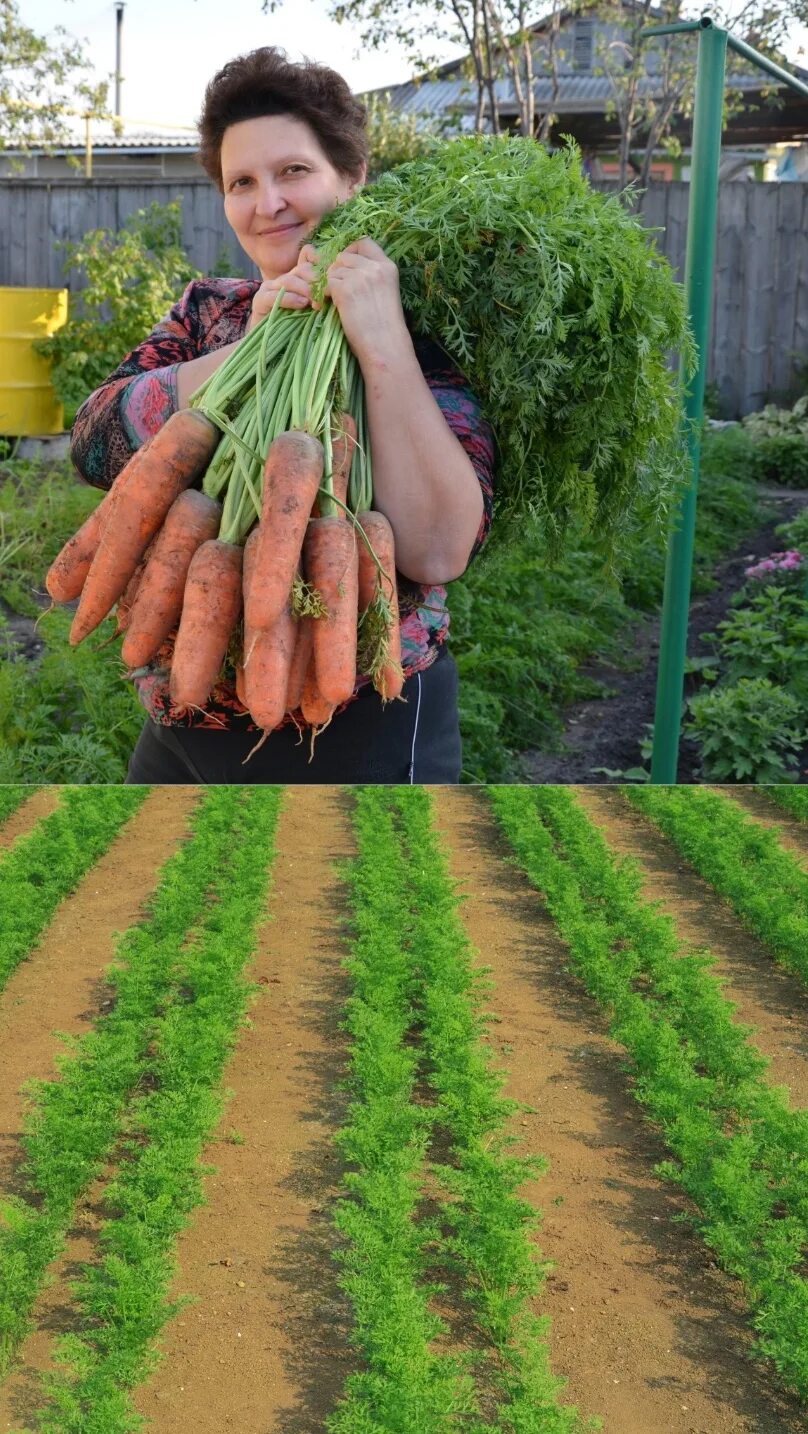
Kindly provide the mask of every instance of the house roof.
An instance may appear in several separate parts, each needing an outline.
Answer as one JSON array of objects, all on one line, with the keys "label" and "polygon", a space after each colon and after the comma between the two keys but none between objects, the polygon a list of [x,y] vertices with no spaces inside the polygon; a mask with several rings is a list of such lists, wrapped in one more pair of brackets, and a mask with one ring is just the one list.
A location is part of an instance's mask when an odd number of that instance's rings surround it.
[{"label": "house roof", "polygon": [[[453,105],[473,113],[476,103],[476,84],[472,80],[447,78],[440,80],[419,82],[410,81],[398,86],[385,87],[400,112],[426,116],[439,115]],[[555,113],[602,113],[608,99],[613,98],[614,89],[608,76],[566,75],[560,77],[558,94],[553,99],[553,81],[548,75],[535,78],[533,87],[536,104],[541,108],[552,107]],[[776,81],[764,76],[731,74],[727,75],[727,85],[742,91],[757,92],[765,85],[777,85]],[[498,104],[505,110],[509,106],[518,107],[511,77],[504,77],[494,82]],[[653,75],[639,77],[638,93],[653,95],[658,87],[658,80]],[[808,79],[808,72],[794,67],[798,77]]]}]

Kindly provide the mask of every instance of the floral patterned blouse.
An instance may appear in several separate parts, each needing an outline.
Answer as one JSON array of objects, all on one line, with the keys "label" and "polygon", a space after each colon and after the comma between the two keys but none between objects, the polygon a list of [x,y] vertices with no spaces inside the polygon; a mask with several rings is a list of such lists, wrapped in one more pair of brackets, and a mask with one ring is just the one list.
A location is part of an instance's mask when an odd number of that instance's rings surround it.
[{"label": "floral patterned blouse", "polygon": [[[179,365],[244,337],[258,281],[227,278],[208,278],[191,282],[180,299],[146,339],[132,351],[78,411],[72,432],[71,457],[79,473],[90,483],[107,490],[134,451],[156,432],[178,406],[176,374]],[[437,343],[412,333],[410,317],[405,314],[418,361],[437,404],[469,457],[480,480],[485,510],[471,555],[478,553],[489,531],[492,516],[495,449],[493,433],[464,377]],[[258,730],[235,695],[235,669],[226,665],[204,711],[175,716],[169,694],[169,671],[173,643],[171,638],[148,667],[132,674],[141,701],[152,720],[161,724]],[[449,621],[444,585],[421,586],[398,573],[397,582],[401,618],[402,662],[407,676],[431,665],[448,633]],[[359,676],[354,696],[370,679]]]}]

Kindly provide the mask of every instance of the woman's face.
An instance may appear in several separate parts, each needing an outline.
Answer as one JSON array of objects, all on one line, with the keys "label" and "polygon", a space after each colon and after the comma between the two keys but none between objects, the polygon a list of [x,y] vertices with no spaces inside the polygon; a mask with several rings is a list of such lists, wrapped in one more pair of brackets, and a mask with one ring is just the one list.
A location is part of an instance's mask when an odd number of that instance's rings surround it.
[{"label": "woman's face", "polygon": [[306,244],[322,216],[350,197],[362,184],[366,171],[353,180],[337,173],[322,149],[316,135],[306,122],[285,114],[245,120],[229,126],[222,137],[221,158],[225,215],[243,249],[258,267],[264,279],[275,278],[295,267],[301,247]]}]

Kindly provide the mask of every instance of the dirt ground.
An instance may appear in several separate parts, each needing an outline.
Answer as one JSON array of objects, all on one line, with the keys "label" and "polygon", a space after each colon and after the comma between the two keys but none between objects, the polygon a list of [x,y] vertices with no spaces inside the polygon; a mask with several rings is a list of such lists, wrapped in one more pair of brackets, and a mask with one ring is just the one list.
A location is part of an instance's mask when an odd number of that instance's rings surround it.
[{"label": "dirt ground", "polygon": [[[507,861],[484,792],[447,788],[434,790],[436,818],[455,877],[468,897],[460,910],[479,962],[493,969],[491,1045],[496,1064],[508,1072],[505,1092],[534,1108],[512,1117],[518,1152],[545,1152],[551,1169],[522,1190],[544,1213],[536,1244],[555,1265],[535,1311],[550,1313],[552,1368],[568,1379],[567,1397],[585,1414],[602,1414],[605,1434],[796,1434],[806,1423],[796,1404],[778,1393],[769,1369],[748,1359],[752,1336],[736,1284],[719,1272],[689,1227],[674,1222],[687,1200],[652,1174],[665,1151],[633,1101],[619,1052],[598,1010],[569,971],[566,951],[538,895]],[[262,989],[223,1077],[232,1097],[201,1159],[216,1170],[204,1180],[206,1198],[178,1242],[176,1278],[171,1293],[199,1297],[166,1327],[160,1342],[164,1362],[133,1397],[152,1434],[311,1434],[321,1430],[353,1363],[348,1306],[338,1287],[330,1217],[344,1168],[331,1134],[345,1119],[345,1041],[338,1023],[347,986],[341,916],[346,904],[338,865],[352,854],[348,791],[301,786],[287,790],[267,911],[249,973]],[[0,1109],[0,1191],[15,1187],[26,1076],[52,1074],[57,1030],[86,1031],[104,1005],[103,967],[111,961],[113,934],[129,925],[154,884],[160,864],[183,837],[194,789],[156,789],[104,859],[64,904],[37,952],[18,969],[0,999],[0,1030],[9,1064]],[[808,1090],[803,993],[762,980],[763,956],[751,940],[732,958],[733,933],[701,888],[684,886],[678,859],[617,804],[618,792],[578,794],[615,841],[640,853],[650,892],[670,903],[687,941],[713,940],[744,998],[744,1015],[775,1045],[784,1031],[783,1069],[800,1104]],[[78,1210],[67,1250],[36,1310],[37,1330],[23,1346],[21,1367],[0,1389],[0,1430],[36,1428],[34,1375],[49,1365],[54,1333],[77,1327],[67,1280],[94,1256],[104,1190],[99,1184]]]},{"label": "dirt ground", "polygon": [[[604,684],[616,695],[574,703],[566,710],[564,730],[560,740],[565,750],[557,753],[534,751],[523,753],[526,777],[530,783],[605,784],[622,780],[595,771],[599,766],[618,773],[643,764],[640,743],[646,734],[645,724],[654,722],[660,629],[659,617],[645,623],[635,634],[634,654],[638,664],[628,673],[609,664],[593,662],[582,667],[582,674]],[[777,516],[748,537],[718,565],[715,574],[717,585],[711,593],[695,597],[691,604],[687,652],[690,657],[714,656],[714,651],[699,635],[716,629],[716,624],[726,617],[731,599],[744,582],[744,569],[753,560],[777,549],[774,527],[795,517],[808,503],[808,490],[767,487],[761,491],[776,508]],[[680,744],[679,783],[700,782],[698,747],[685,736]],[[808,745],[799,761],[800,781],[808,781]],[[697,689],[694,679],[686,678],[685,694],[690,697]]]}]

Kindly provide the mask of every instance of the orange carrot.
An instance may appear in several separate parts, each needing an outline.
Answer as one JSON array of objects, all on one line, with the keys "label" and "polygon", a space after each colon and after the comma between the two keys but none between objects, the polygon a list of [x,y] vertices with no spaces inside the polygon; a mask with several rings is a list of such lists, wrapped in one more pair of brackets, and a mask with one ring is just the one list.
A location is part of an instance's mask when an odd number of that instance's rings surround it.
[{"label": "orange carrot", "polygon": [[76,533],[65,544],[50,567],[45,579],[46,588],[53,601],[64,603],[72,601],[80,595],[91,564],[99,545],[109,506],[111,489],[96,507]]},{"label": "orange carrot", "polygon": [[235,688],[237,698],[242,707],[247,708],[246,695],[244,685],[244,669],[242,663],[235,663]]},{"label": "orange carrot", "polygon": [[217,539],[209,539],[199,547],[191,560],[186,581],[181,619],[175,643],[170,678],[170,695],[175,708],[183,710],[193,707],[200,708],[205,705],[219,675],[231,635],[239,616],[242,601],[241,582],[243,548]]},{"label": "orange carrot", "polygon": [[307,578],[318,589],[329,616],[316,619],[314,625],[314,650],[317,687],[325,700],[336,705],[351,698],[356,680],[357,611],[357,541],[353,525],[333,516],[310,521],[304,544],[304,561]]},{"label": "orange carrot", "polygon": [[100,542],[86,577],[79,605],[70,632],[70,643],[75,646],[97,627],[123,592],[147,546],[160,527],[175,498],[204,471],[219,439],[219,430],[198,410],[185,409],[175,412],[152,439],[134,454],[111,490],[109,510]]},{"label": "orange carrot", "polygon": [[[343,431],[332,439],[332,488],[335,497],[347,506],[347,497],[350,474],[356,445],[357,428],[355,419],[348,412],[340,415],[339,426]],[[319,500],[315,499],[311,514],[312,519],[321,516]],[[345,516],[340,508],[335,516]]]},{"label": "orange carrot", "polygon": [[324,458],[323,448],[317,439],[301,430],[281,433],[270,445],[265,464],[261,519],[258,528],[256,568],[244,617],[251,629],[269,629],[281,615],[292,586],[311,509],[322,477]]},{"label": "orange carrot", "polygon": [[374,686],[385,702],[400,695],[404,679],[401,663],[401,640],[397,592],[395,578],[395,557],[393,531],[386,516],[374,509],[357,514],[357,518],[375,552],[385,576],[380,573],[365,543],[360,540],[358,554],[358,604],[360,620],[360,664],[373,678]]},{"label": "orange carrot", "polygon": [[314,729],[320,729],[329,723],[335,709],[335,705],[325,700],[319,689],[316,679],[314,654],[312,654],[304,682],[300,703],[301,712],[305,722]]},{"label": "orange carrot", "polygon": [[132,669],[149,663],[180,618],[186,578],[192,557],[201,544],[217,535],[222,511],[219,503],[194,489],[187,489],[177,497],[168,512],[162,527],[152,543],[150,554],[131,609],[126,636],[121,651],[123,661]]},{"label": "orange carrot", "polygon": [[[246,617],[244,627],[243,679],[244,703],[253,719],[264,732],[271,731],[281,723],[285,714],[289,671],[295,644],[296,624],[291,611],[291,591],[286,605],[275,625],[268,629],[258,630],[251,628]],[[244,553],[243,586],[245,610],[248,606],[252,582],[255,577],[260,538],[257,529],[253,529],[246,542]]]},{"label": "orange carrot", "polygon": [[116,630],[114,638],[127,631],[130,623],[132,608],[139,589],[142,578],[152,550],[151,544],[139,563],[124,592],[118,600],[115,609]]},{"label": "orange carrot", "polygon": [[304,685],[313,650],[313,618],[303,617],[296,622],[295,646],[290,667],[286,699],[286,710],[293,713],[300,707]]}]

